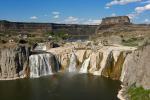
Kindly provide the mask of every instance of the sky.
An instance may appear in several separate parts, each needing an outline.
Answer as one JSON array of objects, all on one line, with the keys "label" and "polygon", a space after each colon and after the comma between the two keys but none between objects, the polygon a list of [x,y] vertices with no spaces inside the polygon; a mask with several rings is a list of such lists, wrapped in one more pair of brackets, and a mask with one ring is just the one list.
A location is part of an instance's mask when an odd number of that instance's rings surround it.
[{"label": "sky", "polygon": [[135,23],[150,23],[150,0],[0,0],[0,20],[5,20],[21,22],[38,22],[57,23],[78,24],[100,24],[102,19],[102,18],[106,17],[117,16],[129,16],[132,22]]}]

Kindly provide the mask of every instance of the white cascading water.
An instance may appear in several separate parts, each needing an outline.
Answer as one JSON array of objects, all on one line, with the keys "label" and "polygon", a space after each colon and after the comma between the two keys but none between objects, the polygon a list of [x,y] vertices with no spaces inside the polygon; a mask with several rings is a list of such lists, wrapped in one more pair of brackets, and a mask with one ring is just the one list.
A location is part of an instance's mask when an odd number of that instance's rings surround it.
[{"label": "white cascading water", "polygon": [[84,60],[86,61],[84,61],[80,70],[79,73],[88,73],[88,67],[90,63],[90,57],[86,59]]},{"label": "white cascading water", "polygon": [[51,55],[47,53],[48,54],[40,54],[32,55],[29,57],[30,67],[30,77],[33,78],[37,78],[41,76],[51,75],[52,74],[52,70],[51,66],[49,62],[49,59]]},{"label": "white cascading water", "polygon": [[69,72],[76,72],[78,70],[76,69],[77,63],[77,58],[74,52],[71,54],[71,55],[69,67]]}]

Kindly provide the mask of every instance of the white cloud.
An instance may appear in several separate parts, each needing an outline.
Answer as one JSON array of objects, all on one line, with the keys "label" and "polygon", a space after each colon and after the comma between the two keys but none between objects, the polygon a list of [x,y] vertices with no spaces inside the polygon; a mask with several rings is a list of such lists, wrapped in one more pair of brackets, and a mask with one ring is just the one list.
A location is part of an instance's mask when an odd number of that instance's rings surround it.
[{"label": "white cloud", "polygon": [[114,17],[117,15],[114,13],[112,13],[111,16]]},{"label": "white cloud", "polygon": [[149,19],[146,19],[143,21],[148,22],[149,22]]},{"label": "white cloud", "polygon": [[145,11],[150,10],[150,4],[148,4],[146,5],[141,7],[137,7],[135,8],[135,12],[132,13],[127,15],[127,17],[128,15],[130,19],[133,19],[138,16]]},{"label": "white cloud", "polygon": [[36,16],[31,16],[30,19],[35,20],[39,18]]},{"label": "white cloud", "polygon": [[70,16],[64,20],[65,23],[70,24],[78,24],[79,22],[79,18],[73,17],[74,16]]},{"label": "white cloud", "polygon": [[110,9],[110,7],[106,6],[105,9]]},{"label": "white cloud", "polygon": [[144,21],[146,24],[150,24],[150,20],[149,19],[145,19]]},{"label": "white cloud", "polygon": [[134,12],[127,15],[130,19],[133,19],[139,15],[140,14]]},{"label": "white cloud", "polygon": [[142,7],[136,7],[135,10],[137,13],[141,13],[145,11],[150,10],[150,4],[148,4]]},{"label": "white cloud", "polygon": [[99,25],[100,24],[102,20],[101,20],[90,19],[86,21],[82,24],[94,25]]},{"label": "white cloud", "polygon": [[60,13],[61,12],[55,11],[51,13],[54,15],[59,15]]},{"label": "white cloud", "polygon": [[58,19],[60,16],[60,12],[54,11],[53,13],[52,11],[53,17],[54,19]]},{"label": "white cloud", "polygon": [[115,5],[125,5],[130,3],[139,2],[143,0],[114,0],[106,4],[107,8],[108,7]]},{"label": "white cloud", "polygon": [[57,19],[61,16],[58,15],[54,15],[53,18]]}]

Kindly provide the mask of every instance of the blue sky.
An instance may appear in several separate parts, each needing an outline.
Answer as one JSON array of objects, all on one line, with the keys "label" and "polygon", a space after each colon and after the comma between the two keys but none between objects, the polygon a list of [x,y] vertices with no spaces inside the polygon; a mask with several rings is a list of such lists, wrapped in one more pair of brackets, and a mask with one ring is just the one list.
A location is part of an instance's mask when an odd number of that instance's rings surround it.
[{"label": "blue sky", "polygon": [[86,24],[98,24],[100,23],[102,18],[104,17],[111,16],[117,16],[126,15],[130,17],[134,23],[150,23],[150,0],[0,0],[0,19],[12,21],[29,22],[53,22],[57,23]]}]

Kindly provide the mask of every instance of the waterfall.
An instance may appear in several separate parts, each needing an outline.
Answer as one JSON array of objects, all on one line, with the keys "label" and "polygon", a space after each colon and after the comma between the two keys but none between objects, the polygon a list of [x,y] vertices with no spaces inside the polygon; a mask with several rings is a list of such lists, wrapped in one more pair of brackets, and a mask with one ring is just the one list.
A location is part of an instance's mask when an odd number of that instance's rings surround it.
[{"label": "waterfall", "polygon": [[71,55],[69,67],[69,72],[76,72],[78,70],[76,69],[77,63],[77,58],[74,52],[71,54]]},{"label": "waterfall", "polygon": [[85,61],[84,61],[80,70],[79,73],[87,73],[88,71],[88,67],[90,63],[90,56],[87,60],[86,58]]},{"label": "waterfall", "polygon": [[29,57],[30,67],[30,77],[32,78],[36,78],[41,76],[50,75],[52,74],[52,70],[51,65],[49,59],[50,61],[51,54],[47,54],[49,53],[45,54],[40,54],[32,55]]}]

